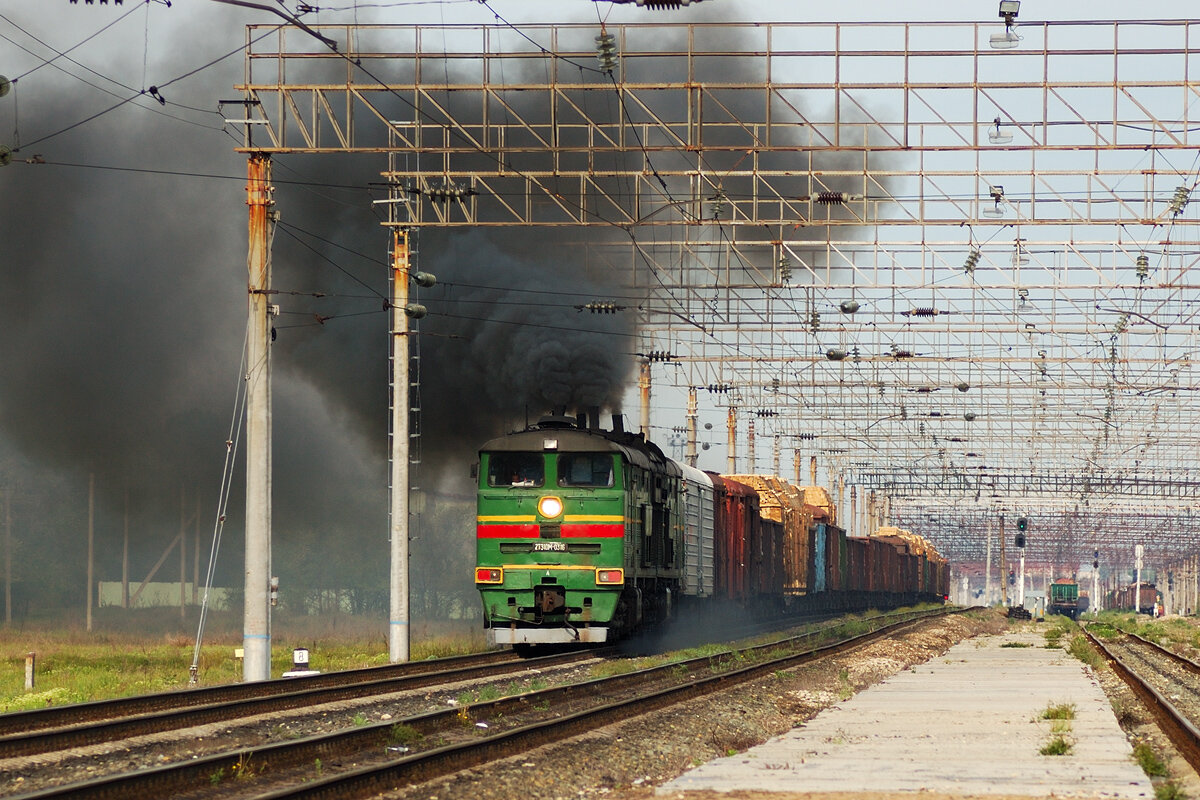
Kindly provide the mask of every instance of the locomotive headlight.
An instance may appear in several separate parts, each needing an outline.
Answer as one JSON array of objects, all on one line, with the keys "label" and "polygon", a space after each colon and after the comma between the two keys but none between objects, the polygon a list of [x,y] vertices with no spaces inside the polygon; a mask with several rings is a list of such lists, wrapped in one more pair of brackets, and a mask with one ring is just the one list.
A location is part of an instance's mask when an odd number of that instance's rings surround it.
[{"label": "locomotive headlight", "polygon": [[560,498],[553,496],[544,496],[538,500],[538,511],[544,518],[555,518],[562,514],[564,508],[563,503]]}]

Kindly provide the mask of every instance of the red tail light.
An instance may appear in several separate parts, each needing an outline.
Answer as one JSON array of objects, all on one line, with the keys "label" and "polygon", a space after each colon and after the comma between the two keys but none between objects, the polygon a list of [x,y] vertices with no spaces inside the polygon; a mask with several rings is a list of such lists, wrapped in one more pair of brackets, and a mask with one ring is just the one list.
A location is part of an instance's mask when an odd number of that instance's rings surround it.
[{"label": "red tail light", "polygon": [[621,584],[624,582],[623,569],[596,569],[596,580],[597,584],[606,584],[610,585],[617,584]]},{"label": "red tail light", "polygon": [[475,570],[475,583],[498,584],[503,582],[503,571],[501,568],[489,567],[477,567]]}]

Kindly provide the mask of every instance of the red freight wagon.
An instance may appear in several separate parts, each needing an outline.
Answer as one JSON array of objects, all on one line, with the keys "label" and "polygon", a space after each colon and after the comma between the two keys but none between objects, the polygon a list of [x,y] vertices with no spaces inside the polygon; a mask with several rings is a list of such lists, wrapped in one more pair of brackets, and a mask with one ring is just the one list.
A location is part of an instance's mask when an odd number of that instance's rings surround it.
[{"label": "red freight wagon", "polygon": [[714,592],[716,597],[744,603],[753,591],[749,579],[751,567],[750,548],[755,539],[760,517],[758,494],[745,485],[724,479],[715,473],[709,472],[714,488],[715,565]]}]

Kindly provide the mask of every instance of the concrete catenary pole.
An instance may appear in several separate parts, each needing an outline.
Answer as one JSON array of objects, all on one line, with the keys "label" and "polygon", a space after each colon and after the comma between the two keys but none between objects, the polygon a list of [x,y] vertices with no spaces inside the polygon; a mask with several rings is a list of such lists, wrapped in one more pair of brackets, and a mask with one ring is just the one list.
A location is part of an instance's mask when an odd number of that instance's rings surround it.
[{"label": "concrete catenary pole", "polygon": [[87,553],[86,630],[90,632],[93,628],[93,621],[92,617],[93,605],[94,565],[94,523],[95,489],[95,477],[93,472],[89,477]]},{"label": "concrete catenary pole", "polygon": [[647,440],[651,439],[650,431],[651,423],[650,413],[651,395],[651,365],[649,359],[644,359],[640,362],[639,373],[640,405],[640,430]]},{"label": "concrete catenary pole", "polygon": [[129,519],[129,492],[127,486],[124,492],[124,514],[122,560],[122,576],[121,607],[127,609],[129,605]]},{"label": "concrete catenary pole", "polygon": [[734,406],[728,407],[727,424],[727,474],[737,474],[736,461],[736,410]]},{"label": "concrete catenary pole", "polygon": [[248,681],[269,680],[271,671],[271,617],[270,610],[272,445],[270,343],[270,310],[271,267],[269,229],[272,213],[271,160],[266,153],[252,153],[248,160],[247,204],[249,209],[248,244],[248,322],[246,388],[246,512],[243,641],[243,680]]},{"label": "concrete catenary pole", "polygon": [[747,472],[753,474],[757,472],[756,465],[756,427],[754,418],[749,418],[747,428]]},{"label": "concrete catenary pole", "polygon": [[[1144,547],[1141,543],[1135,546],[1135,584],[1134,588],[1135,608],[1134,607],[1135,614],[1141,613],[1141,573],[1143,565]],[[1153,609],[1150,614],[1153,615]]]},{"label": "concrete catenary pole", "polygon": [[1001,595],[1003,606],[1008,607],[1008,566],[1006,558],[1005,525],[1005,518],[1002,513],[999,517],[999,542],[1000,548],[999,552],[1001,579]]},{"label": "concrete catenary pole", "polygon": [[410,654],[409,581],[409,447],[410,419],[409,332],[408,317],[405,310],[409,300],[410,256],[407,231],[397,229],[393,235],[392,250],[391,352],[392,364],[392,433],[390,519],[390,576],[389,655],[391,663],[408,662]]},{"label": "concrete catenary pole", "polygon": [[987,521],[985,583],[985,606],[991,606],[993,602],[993,587],[992,562],[993,540],[992,522],[990,518]]},{"label": "concrete catenary pole", "polygon": [[12,594],[11,590],[12,578],[12,520],[11,509],[12,491],[9,487],[5,492],[5,619],[5,625],[11,625],[12,619]]},{"label": "concrete catenary pole", "polygon": [[1017,604],[1023,607],[1025,598],[1025,552],[1024,548],[1020,548],[1019,565],[1019,582],[1018,599]]},{"label": "concrete catenary pole", "polygon": [[840,520],[844,520],[845,508],[845,477],[843,473],[839,473],[837,477],[837,491],[838,495],[837,504],[835,511],[835,518],[831,521],[835,524],[839,524]]},{"label": "concrete catenary pole", "polygon": [[180,578],[179,585],[180,613],[181,619],[186,619],[186,534],[188,521],[186,514],[186,489],[181,485],[180,498],[181,503],[180,510],[180,533],[179,537],[180,545]]},{"label": "concrete catenary pole", "polygon": [[686,420],[687,447],[685,457],[686,462],[689,466],[696,467],[698,462],[697,437],[697,425],[698,409],[697,391],[695,387],[689,387]]}]

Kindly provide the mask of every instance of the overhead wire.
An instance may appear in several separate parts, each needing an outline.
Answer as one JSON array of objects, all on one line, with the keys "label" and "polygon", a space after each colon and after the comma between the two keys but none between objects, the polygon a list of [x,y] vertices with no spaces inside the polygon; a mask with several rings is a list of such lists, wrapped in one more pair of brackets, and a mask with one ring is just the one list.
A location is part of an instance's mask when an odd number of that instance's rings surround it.
[{"label": "overhead wire", "polygon": [[[68,132],[110,113],[115,110],[131,103],[149,93],[153,95],[154,91],[160,90],[212,67],[228,58],[245,50],[251,45],[264,38],[271,35],[284,25],[278,25],[250,42],[226,53],[206,63],[147,90],[143,90],[83,119],[71,124],[52,133],[44,135],[31,142],[24,143],[23,147],[28,148]],[[14,148],[12,152],[18,152],[18,148]],[[159,101],[165,105],[167,101]]]},{"label": "overhead wire", "polygon": [[[138,10],[138,6],[134,5],[129,10],[74,45],[63,51],[57,50],[29,32],[0,12],[0,18],[48,49],[55,53],[54,58],[44,60],[36,66],[21,73],[11,80],[15,84],[20,80],[61,58],[67,58],[67,54],[87,43],[117,24]],[[149,6],[151,0],[144,0],[145,6]],[[82,68],[84,66],[73,60],[68,59]]]}]

